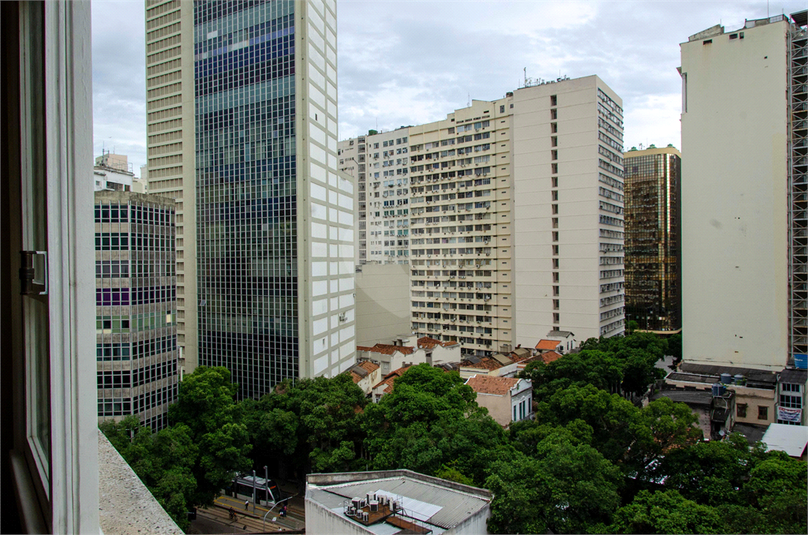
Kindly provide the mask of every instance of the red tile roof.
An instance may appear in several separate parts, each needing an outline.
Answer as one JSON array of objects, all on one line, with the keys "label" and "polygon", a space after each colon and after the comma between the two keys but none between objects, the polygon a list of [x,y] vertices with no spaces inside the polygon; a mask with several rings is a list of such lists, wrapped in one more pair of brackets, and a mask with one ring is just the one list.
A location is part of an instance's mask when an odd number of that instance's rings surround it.
[{"label": "red tile roof", "polygon": [[555,340],[541,339],[537,344],[535,348],[541,350],[554,350],[562,343]]},{"label": "red tile roof", "polygon": [[461,363],[461,367],[467,368],[471,368],[491,370],[496,370],[504,366],[499,362],[495,359],[491,357],[483,357],[480,362],[475,364],[470,361],[464,360]]},{"label": "red tile roof", "polygon": [[467,380],[466,384],[472,388],[475,392],[480,393],[498,395],[507,395],[511,389],[520,381],[516,378],[509,378],[484,375],[475,375]]},{"label": "red tile roof", "polygon": [[366,351],[380,353],[388,355],[393,355],[397,351],[406,355],[412,354],[415,350],[415,348],[407,346],[401,346],[386,344],[380,344],[378,343],[372,347],[362,346],[357,346],[357,351]]},{"label": "red tile roof", "polygon": [[429,349],[433,348],[438,345],[444,347],[448,347],[453,346],[459,343],[455,341],[443,342],[427,336],[417,339],[417,347],[422,348]]},{"label": "red tile roof", "polygon": [[[375,370],[379,369],[379,365],[369,361],[361,361],[355,366],[361,368],[368,372],[368,375],[375,371]],[[351,372],[352,379],[354,383],[357,383],[367,376],[362,376],[357,373],[352,369]]]},{"label": "red tile roof", "polygon": [[543,361],[547,364],[562,358],[562,355],[554,351],[549,351],[542,353],[541,357]]},{"label": "red tile roof", "polygon": [[410,366],[405,366],[387,374],[384,379],[377,384],[373,388],[374,390],[382,385],[387,385],[383,392],[384,394],[390,393],[393,389],[393,385],[395,380],[403,374]]}]

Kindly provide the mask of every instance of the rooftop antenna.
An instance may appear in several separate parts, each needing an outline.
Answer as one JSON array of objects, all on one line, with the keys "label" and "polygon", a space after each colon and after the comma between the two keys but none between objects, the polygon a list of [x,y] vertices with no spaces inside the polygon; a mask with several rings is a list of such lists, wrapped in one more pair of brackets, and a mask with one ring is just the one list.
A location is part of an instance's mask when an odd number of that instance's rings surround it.
[{"label": "rooftop antenna", "polygon": [[467,107],[470,107],[471,103],[470,98],[470,93],[467,93],[468,102],[467,103]]},{"label": "rooftop antenna", "polygon": [[524,86],[527,87],[527,81],[526,70],[526,66],[523,70],[524,72]]}]

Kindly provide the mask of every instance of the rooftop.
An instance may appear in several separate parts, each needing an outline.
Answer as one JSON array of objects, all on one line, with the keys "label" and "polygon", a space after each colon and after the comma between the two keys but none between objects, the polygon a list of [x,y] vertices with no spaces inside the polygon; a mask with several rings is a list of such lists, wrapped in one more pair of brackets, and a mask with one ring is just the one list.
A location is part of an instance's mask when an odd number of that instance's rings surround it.
[{"label": "rooftop", "polygon": [[574,333],[573,333],[569,331],[555,330],[551,330],[553,331],[548,332],[547,336],[550,338],[556,337],[565,338],[569,336],[574,336]]},{"label": "rooftop", "polygon": [[407,346],[401,346],[389,344],[382,344],[378,343],[371,347],[365,346],[357,346],[357,351],[363,351],[374,352],[389,355],[393,355],[396,351],[406,355],[412,354],[415,350],[415,348]]},{"label": "rooftop", "polygon": [[808,370],[798,369],[785,369],[779,374],[781,383],[800,384],[805,384],[808,379]]},{"label": "rooftop", "polygon": [[350,370],[352,377],[354,383],[357,383],[379,368],[379,365],[374,363],[370,361],[361,361],[355,366]]},{"label": "rooftop", "polygon": [[384,394],[389,393],[393,390],[393,386],[395,379],[401,376],[410,366],[406,366],[388,373],[384,378],[384,379],[374,386],[374,390],[380,386],[387,385],[384,390]]},{"label": "rooftop", "polygon": [[442,347],[449,347],[458,345],[458,342],[455,341],[443,342],[427,336],[417,339],[417,347],[420,348],[431,349],[439,345]]},{"label": "rooftop", "polygon": [[801,457],[805,452],[808,445],[808,427],[804,426],[772,423],[763,436],[761,440],[767,444],[767,451],[776,450],[783,451],[792,457]]},{"label": "rooftop", "polygon": [[387,471],[356,472],[325,474],[311,474],[307,475],[306,500],[331,511],[360,529],[381,535],[401,532],[401,526],[393,524],[394,530],[384,522],[367,526],[345,516],[344,509],[347,503],[355,497],[364,497],[368,494],[382,495],[398,501],[403,508],[403,514],[397,516],[408,522],[416,521],[427,525],[435,535],[455,527],[488,508],[493,497],[489,491],[482,489],[416,473],[408,470],[391,470]]},{"label": "rooftop", "polygon": [[536,344],[535,349],[542,350],[555,350],[560,344],[560,342],[556,340],[542,339]]},{"label": "rooftop", "polygon": [[475,375],[466,380],[466,384],[472,388],[477,393],[503,396],[508,394],[510,390],[516,386],[521,379],[490,376],[486,375]]}]

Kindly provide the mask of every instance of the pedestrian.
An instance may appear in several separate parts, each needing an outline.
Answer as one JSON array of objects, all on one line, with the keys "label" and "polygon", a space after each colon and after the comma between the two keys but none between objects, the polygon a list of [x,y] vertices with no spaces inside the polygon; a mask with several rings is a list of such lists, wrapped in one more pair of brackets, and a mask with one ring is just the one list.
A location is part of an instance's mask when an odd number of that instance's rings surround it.
[{"label": "pedestrian", "polygon": [[287,507],[285,503],[282,507],[280,514],[281,517],[286,517],[287,515]]},{"label": "pedestrian", "polygon": [[235,521],[236,519],[236,515],[234,510],[232,506],[229,509],[229,519]]},{"label": "pedestrian", "polygon": [[245,500],[245,510],[248,510],[249,506],[249,500]]}]

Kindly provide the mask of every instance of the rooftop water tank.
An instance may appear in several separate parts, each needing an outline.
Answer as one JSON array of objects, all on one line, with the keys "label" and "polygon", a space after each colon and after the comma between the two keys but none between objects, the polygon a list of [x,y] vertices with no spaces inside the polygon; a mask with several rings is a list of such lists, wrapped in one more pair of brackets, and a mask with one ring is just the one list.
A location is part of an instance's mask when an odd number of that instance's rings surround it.
[{"label": "rooftop water tank", "polygon": [[722,373],[720,376],[720,382],[724,384],[728,384],[732,383],[732,375],[728,373]]}]

